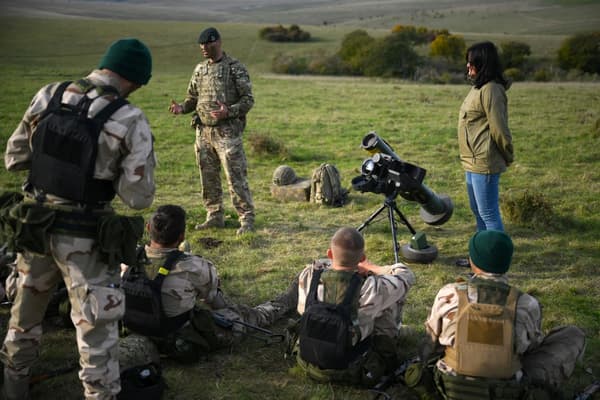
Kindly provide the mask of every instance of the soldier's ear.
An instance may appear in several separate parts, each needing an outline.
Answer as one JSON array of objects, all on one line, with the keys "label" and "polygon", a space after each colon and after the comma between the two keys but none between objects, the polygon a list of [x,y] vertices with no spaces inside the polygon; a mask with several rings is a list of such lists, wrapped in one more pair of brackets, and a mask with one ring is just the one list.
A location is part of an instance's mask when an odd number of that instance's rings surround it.
[{"label": "soldier's ear", "polygon": [[151,230],[151,226],[149,222],[147,222],[146,225],[146,229],[149,233]]},{"label": "soldier's ear", "polygon": [[331,249],[332,248],[328,248],[327,253],[327,257],[332,260],[333,260],[333,253]]}]

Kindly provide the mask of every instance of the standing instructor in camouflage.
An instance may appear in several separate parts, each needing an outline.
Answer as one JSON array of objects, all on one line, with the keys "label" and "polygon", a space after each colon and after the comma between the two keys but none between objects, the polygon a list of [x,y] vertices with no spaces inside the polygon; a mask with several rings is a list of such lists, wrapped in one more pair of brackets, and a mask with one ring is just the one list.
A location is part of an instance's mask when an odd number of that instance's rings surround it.
[{"label": "standing instructor in camouflage", "polygon": [[254,104],[251,84],[248,72],[244,65],[223,51],[219,32],[214,28],[207,28],[200,34],[198,42],[206,60],[195,67],[192,77],[189,83],[185,100],[180,105],[172,100],[168,110],[173,114],[194,113],[192,124],[196,129],[195,151],[201,177],[203,201],[207,211],[207,217],[205,223],[197,224],[195,229],[220,228],[224,226],[223,194],[221,185],[220,170],[222,165],[225,173],[232,202],[237,212],[240,224],[238,235],[254,230],[254,207],[247,179],[247,161],[243,147],[242,134],[246,124],[246,115]]},{"label": "standing instructor in camouflage", "polygon": [[[114,399],[121,390],[118,359],[118,322],[124,314],[124,296],[120,288],[119,256],[107,258],[106,248],[115,248],[125,242],[132,243],[135,251],[136,234],[128,235],[136,219],[115,215],[110,202],[116,194],[131,209],[144,209],[152,204],[155,191],[154,177],[155,159],[151,129],[143,112],[123,99],[149,81],[152,69],[151,53],[144,43],[130,37],[113,42],[102,58],[97,69],[79,81],[50,84],[39,90],[7,144],[4,164],[9,171],[30,170],[24,199],[9,210],[20,215],[16,220],[24,229],[13,234],[18,251],[17,261],[18,283],[7,332],[0,354],[4,366],[4,399],[28,399],[31,368],[39,355],[43,317],[55,287],[62,279],[65,283],[72,308],[70,316],[76,331],[80,370],[79,377],[83,385],[85,399]],[[97,124],[97,140],[77,141],[92,134],[79,125],[72,129],[60,119],[70,108],[81,121],[95,121],[99,114],[110,114],[103,125]],[[95,156],[77,163],[78,155],[94,150]],[[67,180],[59,179],[70,171],[87,171]],[[58,101],[59,111],[53,108]],[[143,218],[139,233],[143,232]]]}]

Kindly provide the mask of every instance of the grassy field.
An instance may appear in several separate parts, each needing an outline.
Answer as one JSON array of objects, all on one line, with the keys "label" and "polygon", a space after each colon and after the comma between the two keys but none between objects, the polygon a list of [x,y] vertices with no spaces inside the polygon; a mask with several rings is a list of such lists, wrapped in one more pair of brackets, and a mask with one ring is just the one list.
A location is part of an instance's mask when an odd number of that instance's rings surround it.
[{"label": "grassy field", "polygon": [[[122,21],[0,18],[0,75],[4,85],[0,100],[0,143],[5,143],[37,89],[46,82],[79,78],[95,66],[108,43],[121,36],[138,36],[153,49],[155,68],[151,83],[131,96],[131,102],[141,107],[149,118],[156,139],[155,146],[158,161],[156,206],[175,202],[185,207],[190,215],[188,237],[194,252],[213,260],[218,266],[225,292],[238,301],[255,305],[276,295],[306,262],[325,255],[328,239],[339,226],[359,226],[385,199],[379,194],[350,192],[348,204],[341,208],[328,208],[306,203],[278,203],[269,193],[272,172],[279,164],[290,164],[300,176],[307,177],[322,162],[333,162],[341,171],[344,186],[349,187],[367,153],[359,148],[363,134],[373,130],[387,140],[401,158],[427,169],[426,185],[439,194],[448,194],[456,205],[451,221],[435,229],[419,220],[417,204],[398,199],[398,205],[416,229],[424,231],[439,251],[439,257],[430,265],[411,265],[417,276],[417,284],[409,295],[404,321],[419,333],[438,288],[467,272],[454,266],[454,259],[466,256],[468,239],[474,230],[457,155],[456,124],[458,109],[469,88],[465,85],[419,85],[393,80],[278,76],[267,73],[271,57],[277,52],[304,52],[313,48],[336,49],[345,30],[339,27],[309,27],[318,40],[307,44],[283,46],[257,40],[258,24],[217,24],[224,37],[226,50],[249,65],[257,103],[249,115],[245,137],[249,163],[249,179],[257,210],[257,233],[240,238],[235,237],[236,218],[228,198],[226,229],[199,233],[190,229],[205,218],[199,195],[199,181],[192,148],[194,137],[187,116],[173,117],[166,110],[171,98],[182,99],[190,73],[200,56],[194,43],[201,24]],[[600,279],[598,275],[600,232],[600,130],[600,85],[574,83],[546,84],[518,83],[508,92],[510,120],[516,151],[516,162],[501,179],[501,203],[529,193],[543,199],[547,209],[543,219],[528,223],[505,221],[517,249],[509,276],[514,284],[539,298],[544,305],[544,331],[563,324],[575,324],[583,328],[589,339],[586,357],[565,389],[569,392],[583,387],[600,374]],[[233,351],[214,354],[196,365],[183,368],[166,361],[167,399],[365,399],[370,395],[365,390],[329,385],[317,385],[288,373],[291,363],[283,358],[281,346],[264,347],[250,339]],[[37,372],[56,368],[77,359],[73,332],[51,329],[44,337],[41,359]],[[365,232],[369,258],[379,264],[393,261],[391,237],[386,219],[373,222]],[[34,386],[34,398],[76,399],[82,396],[75,372]],[[260,135],[279,141],[286,151],[279,154],[266,154],[251,146]],[[17,190],[26,175],[0,171],[0,190]],[[402,244],[409,240],[409,232],[400,225],[398,238]],[[207,236],[222,241],[218,247],[204,248]],[[549,49],[556,37],[539,35],[538,39]],[[7,309],[0,310],[0,334],[4,333]],[[118,201],[114,202],[119,211],[131,215]],[[148,217],[155,206],[139,214]]]}]

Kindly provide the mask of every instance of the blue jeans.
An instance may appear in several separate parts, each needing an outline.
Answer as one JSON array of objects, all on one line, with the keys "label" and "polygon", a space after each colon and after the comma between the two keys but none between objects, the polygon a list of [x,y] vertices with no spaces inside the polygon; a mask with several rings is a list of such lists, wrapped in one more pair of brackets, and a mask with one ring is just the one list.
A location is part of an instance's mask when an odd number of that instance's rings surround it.
[{"label": "blue jeans", "polygon": [[480,174],[466,171],[465,175],[470,207],[476,219],[477,227],[477,231],[488,230],[495,230],[504,231],[499,208],[499,182],[500,174]]}]

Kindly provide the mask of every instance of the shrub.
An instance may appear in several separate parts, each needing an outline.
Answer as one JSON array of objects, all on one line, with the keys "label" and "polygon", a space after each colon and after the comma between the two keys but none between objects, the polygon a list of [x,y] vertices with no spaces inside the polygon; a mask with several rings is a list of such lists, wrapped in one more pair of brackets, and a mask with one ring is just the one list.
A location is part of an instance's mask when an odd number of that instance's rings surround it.
[{"label": "shrub", "polygon": [[387,36],[372,43],[363,61],[364,75],[369,76],[397,77],[402,78],[412,77],[421,61],[419,57],[408,40],[400,34],[393,34]]},{"label": "shrub", "polygon": [[348,66],[352,73],[360,75],[364,74],[364,66],[368,61],[368,54],[371,47],[371,43],[376,40],[368,34],[365,30],[355,30],[344,36],[339,50],[337,54]]},{"label": "shrub", "polygon": [[279,26],[265,27],[259,30],[259,38],[266,40],[280,42],[302,42],[310,40],[311,36],[309,32],[304,31],[297,25],[292,25],[288,28],[283,27],[282,25],[277,25]]},{"label": "shrub", "polygon": [[560,67],[566,70],[576,69],[585,72],[593,74],[600,74],[600,31],[596,31],[589,33],[583,33],[567,38],[562,44],[558,51],[557,60]]},{"label": "shrub", "polygon": [[294,57],[287,55],[283,55],[279,54],[273,58],[271,67],[272,71],[276,73],[291,74],[302,74],[307,73],[308,69],[308,61],[303,57]]},{"label": "shrub", "polygon": [[288,151],[284,144],[277,140],[266,134],[253,134],[248,136],[248,142],[251,149],[256,155],[265,156],[269,155],[272,156],[277,156],[285,158],[288,156]]},{"label": "shrub", "polygon": [[514,81],[523,81],[525,77],[523,72],[518,68],[509,68],[505,70],[504,71],[504,75],[508,78],[512,79]]},{"label": "shrub", "polygon": [[528,44],[516,41],[508,41],[500,44],[501,50],[501,58],[504,68],[521,68],[523,67],[528,56],[531,55],[531,50]]},{"label": "shrub", "polygon": [[546,199],[542,193],[537,193],[526,190],[521,193],[515,194],[509,192],[502,204],[502,212],[504,217],[509,221],[516,224],[535,226],[551,226],[554,218],[553,210],[551,205]]},{"label": "shrub", "polygon": [[534,81],[539,82],[546,82],[550,81],[552,77],[550,72],[548,70],[544,68],[540,68],[534,72],[533,79]]},{"label": "shrub", "polygon": [[441,57],[453,63],[457,64],[462,62],[466,50],[466,46],[463,36],[443,34],[436,37],[430,45],[430,56],[435,57]]}]

